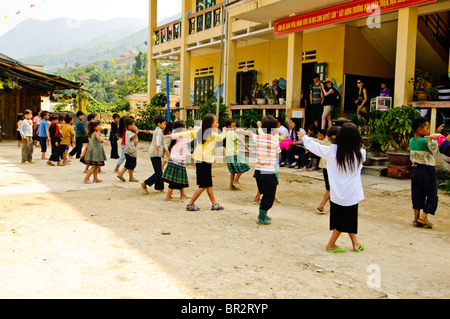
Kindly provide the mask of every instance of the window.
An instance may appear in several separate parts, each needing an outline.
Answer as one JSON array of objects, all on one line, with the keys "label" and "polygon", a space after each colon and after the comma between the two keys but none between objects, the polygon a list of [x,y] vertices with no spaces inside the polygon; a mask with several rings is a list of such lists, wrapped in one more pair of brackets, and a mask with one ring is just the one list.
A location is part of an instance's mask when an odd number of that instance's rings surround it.
[{"label": "window", "polygon": [[250,60],[252,61],[239,62],[238,65],[238,69],[247,69],[248,71],[248,68],[254,68],[255,65],[254,60]]},{"label": "window", "polygon": [[196,103],[202,101],[204,101],[213,96],[214,80],[214,76],[207,76],[209,77],[205,77],[195,78],[194,95],[194,102]]},{"label": "window", "polygon": [[197,76],[204,75],[213,74],[214,70],[213,71],[213,67],[208,67],[210,68],[206,68],[196,69],[195,71],[195,75]]},{"label": "window", "polygon": [[198,12],[215,5],[216,4],[216,0],[196,0],[196,12]]},{"label": "window", "polygon": [[314,51],[307,51],[302,53],[302,59],[303,61],[308,60],[312,60],[316,59],[317,55],[316,54],[316,50],[312,50]]}]

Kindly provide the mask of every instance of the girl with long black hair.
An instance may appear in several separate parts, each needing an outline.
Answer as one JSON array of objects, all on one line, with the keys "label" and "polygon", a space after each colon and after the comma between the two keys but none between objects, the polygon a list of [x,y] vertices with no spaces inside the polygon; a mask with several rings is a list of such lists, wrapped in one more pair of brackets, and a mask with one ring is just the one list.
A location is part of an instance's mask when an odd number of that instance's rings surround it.
[{"label": "girl with long black hair", "polygon": [[327,161],[327,169],[330,187],[330,230],[332,230],[332,235],[326,247],[326,251],[331,252],[345,252],[345,248],[337,247],[336,242],[342,232],[347,232],[352,242],[353,251],[358,252],[364,249],[364,244],[360,244],[357,238],[358,218],[358,203],[364,199],[364,195],[361,178],[361,171],[366,158],[366,151],[361,148],[362,141],[359,129],[352,123],[345,123],[340,129],[336,137],[336,143],[329,146],[321,145],[315,142],[303,132],[299,132],[299,136],[303,141],[306,148],[313,153],[323,158]]}]

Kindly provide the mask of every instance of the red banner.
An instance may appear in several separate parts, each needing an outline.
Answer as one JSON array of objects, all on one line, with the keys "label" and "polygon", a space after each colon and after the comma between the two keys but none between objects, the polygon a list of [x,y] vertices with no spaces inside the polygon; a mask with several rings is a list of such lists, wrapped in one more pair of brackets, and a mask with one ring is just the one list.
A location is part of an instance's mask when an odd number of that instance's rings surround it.
[{"label": "red banner", "polygon": [[282,35],[322,26],[361,18],[396,10],[407,7],[415,6],[436,1],[437,0],[357,0],[345,2],[328,7],[282,19],[275,21],[274,28],[274,36]]}]

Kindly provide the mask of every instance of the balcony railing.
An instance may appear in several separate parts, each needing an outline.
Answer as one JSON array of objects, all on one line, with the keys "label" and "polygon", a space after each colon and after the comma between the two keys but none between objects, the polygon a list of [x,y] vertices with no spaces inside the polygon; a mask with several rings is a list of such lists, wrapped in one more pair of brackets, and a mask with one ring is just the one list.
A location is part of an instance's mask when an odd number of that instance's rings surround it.
[{"label": "balcony railing", "polygon": [[224,22],[224,16],[223,11],[224,7],[222,3],[215,5],[200,11],[193,14],[188,17],[189,30],[189,34],[193,34],[219,26]]},{"label": "balcony railing", "polygon": [[155,45],[157,45],[163,43],[180,38],[181,36],[181,22],[178,20],[176,20],[172,22],[159,27],[154,29],[154,34],[153,38]]},{"label": "balcony railing", "polygon": [[[214,5],[190,15],[188,18],[189,34],[193,34],[216,27],[221,26],[224,21],[224,7],[223,3],[219,3],[221,4]],[[172,40],[177,39],[181,37],[181,24],[180,20],[176,20],[159,27],[158,27],[153,30],[154,34],[153,38],[155,46]]]}]

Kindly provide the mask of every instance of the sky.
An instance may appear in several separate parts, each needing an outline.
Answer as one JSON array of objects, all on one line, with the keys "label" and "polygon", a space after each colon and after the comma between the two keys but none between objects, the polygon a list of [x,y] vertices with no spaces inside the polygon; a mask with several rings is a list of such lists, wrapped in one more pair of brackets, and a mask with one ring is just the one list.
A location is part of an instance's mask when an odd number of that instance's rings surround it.
[{"label": "sky", "polygon": [[[28,19],[35,19],[45,21],[57,18],[70,18],[74,21],[79,20],[95,19],[105,21],[120,17],[134,18],[144,20],[148,20],[148,16],[149,0],[12,0],[0,0],[0,35],[4,34],[21,22]],[[182,0],[158,0],[158,21],[181,12],[181,8]]]}]

